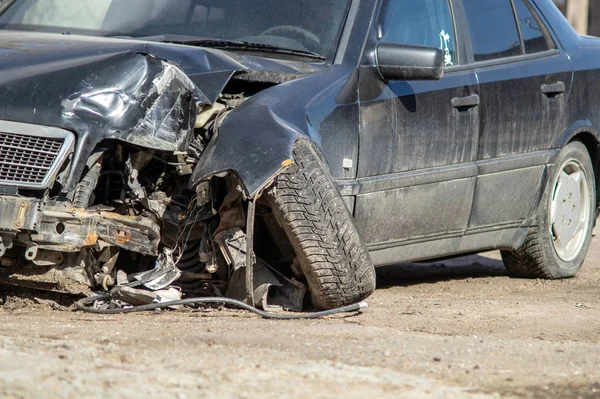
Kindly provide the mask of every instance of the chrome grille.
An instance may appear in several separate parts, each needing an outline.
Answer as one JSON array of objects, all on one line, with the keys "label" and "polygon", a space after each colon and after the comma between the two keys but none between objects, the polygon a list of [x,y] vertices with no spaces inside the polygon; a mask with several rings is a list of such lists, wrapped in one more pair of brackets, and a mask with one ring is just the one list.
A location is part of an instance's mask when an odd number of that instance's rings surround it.
[{"label": "chrome grille", "polygon": [[73,134],[58,129],[35,126],[22,133],[7,130],[3,127],[24,127],[20,124],[0,122],[0,185],[8,185],[29,188],[45,188],[50,185],[73,142]]}]

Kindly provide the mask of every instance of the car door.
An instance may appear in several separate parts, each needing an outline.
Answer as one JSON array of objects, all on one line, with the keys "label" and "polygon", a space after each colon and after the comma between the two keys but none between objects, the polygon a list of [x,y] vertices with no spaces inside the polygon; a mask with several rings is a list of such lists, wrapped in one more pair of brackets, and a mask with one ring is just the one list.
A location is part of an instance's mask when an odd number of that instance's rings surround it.
[{"label": "car door", "polygon": [[465,231],[470,215],[477,171],[475,162],[477,156],[479,132],[478,86],[474,72],[461,67],[460,51],[456,38],[452,7],[448,0],[389,0],[383,3],[377,27],[379,41],[441,48],[445,54],[446,70],[440,81],[383,81],[372,63],[360,69],[360,135],[358,171],[358,184],[355,211],[355,218],[376,264],[387,264],[405,260],[430,257],[444,253],[445,249],[430,247],[430,253],[415,249],[411,244],[448,237],[458,237]]},{"label": "car door", "polygon": [[480,169],[469,230],[495,229],[519,226],[534,213],[542,188],[542,176],[554,152],[549,150],[556,134],[566,128],[566,98],[572,74],[568,56],[559,50],[533,3],[528,0],[462,0],[473,50],[473,59],[481,90],[482,126],[478,158]]}]

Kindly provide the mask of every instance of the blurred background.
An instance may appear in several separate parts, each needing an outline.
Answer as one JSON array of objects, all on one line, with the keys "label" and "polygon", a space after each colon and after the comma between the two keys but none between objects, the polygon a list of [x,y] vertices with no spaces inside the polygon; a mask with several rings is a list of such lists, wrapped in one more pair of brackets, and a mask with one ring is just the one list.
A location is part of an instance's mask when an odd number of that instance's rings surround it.
[{"label": "blurred background", "polygon": [[578,32],[582,34],[587,34],[595,36],[600,36],[600,0],[554,0],[555,3],[567,17],[569,21]]}]

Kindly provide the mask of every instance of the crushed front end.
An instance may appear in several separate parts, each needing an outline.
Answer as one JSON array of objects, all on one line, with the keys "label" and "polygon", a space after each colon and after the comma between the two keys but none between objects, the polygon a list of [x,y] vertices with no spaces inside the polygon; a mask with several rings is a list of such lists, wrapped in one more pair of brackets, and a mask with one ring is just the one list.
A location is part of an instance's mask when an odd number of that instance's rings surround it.
[{"label": "crushed front end", "polygon": [[[252,252],[248,257],[246,236],[249,200],[235,175],[223,172],[190,188],[190,178],[203,153],[229,113],[244,102],[248,94],[273,84],[253,84],[232,80],[231,90],[223,90],[216,100],[209,100],[178,66],[148,55],[125,52],[89,66],[95,75],[87,79],[71,94],[61,99],[58,112],[61,128],[37,124],[0,121],[0,279],[3,283],[89,296],[108,291],[114,299],[99,306],[115,307],[181,299],[186,296],[219,296],[245,300],[267,309],[272,304],[293,310],[302,310],[306,289],[291,273],[281,273]],[[249,258],[255,277],[250,289],[255,299],[250,301],[244,272]],[[266,245],[284,244],[272,241]]]},{"label": "crushed front end", "polygon": [[[60,116],[60,128],[37,124],[0,121],[0,278],[9,283],[78,294],[89,294],[98,288],[106,290],[118,284],[117,271],[121,271],[121,278],[155,267],[157,257],[171,248],[171,256],[183,257],[183,248],[178,248],[182,226],[190,215],[198,216],[190,207],[195,193],[188,191],[188,178],[207,141],[204,130],[196,128],[196,120],[202,116],[201,94],[185,74],[174,65],[151,56],[134,53],[126,53],[108,57],[103,64],[96,62],[96,72],[75,88],[70,96],[60,99],[59,109],[33,109],[34,113],[51,113],[50,122]],[[201,228],[185,230],[187,240],[202,236]],[[208,125],[217,114],[202,118]]]}]

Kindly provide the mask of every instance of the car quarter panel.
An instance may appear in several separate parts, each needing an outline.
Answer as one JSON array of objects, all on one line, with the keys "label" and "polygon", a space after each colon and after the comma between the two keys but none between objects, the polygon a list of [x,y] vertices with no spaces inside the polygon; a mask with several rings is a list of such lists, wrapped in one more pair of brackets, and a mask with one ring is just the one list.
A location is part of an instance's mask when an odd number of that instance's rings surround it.
[{"label": "car quarter panel", "polygon": [[570,52],[574,67],[573,89],[569,102],[570,118],[574,128],[565,131],[566,136],[560,137],[556,137],[557,144],[561,144],[569,139],[569,137],[582,131],[586,131],[593,134],[598,138],[598,131],[600,124],[600,112],[597,111],[600,104],[600,93],[597,88],[597,83],[600,79],[600,39],[592,38],[582,38],[580,47]]},{"label": "car quarter panel", "polygon": [[554,5],[551,0],[535,0],[536,4],[547,21],[557,43],[568,55],[572,66],[573,72],[571,88],[568,99],[567,108],[568,114],[566,126],[563,131],[558,131],[551,148],[561,148],[576,136],[584,133],[588,133],[599,139],[599,128],[600,116],[595,109],[600,100],[600,96],[594,88],[596,83],[600,77],[600,42],[598,38],[583,36],[578,34]]}]

